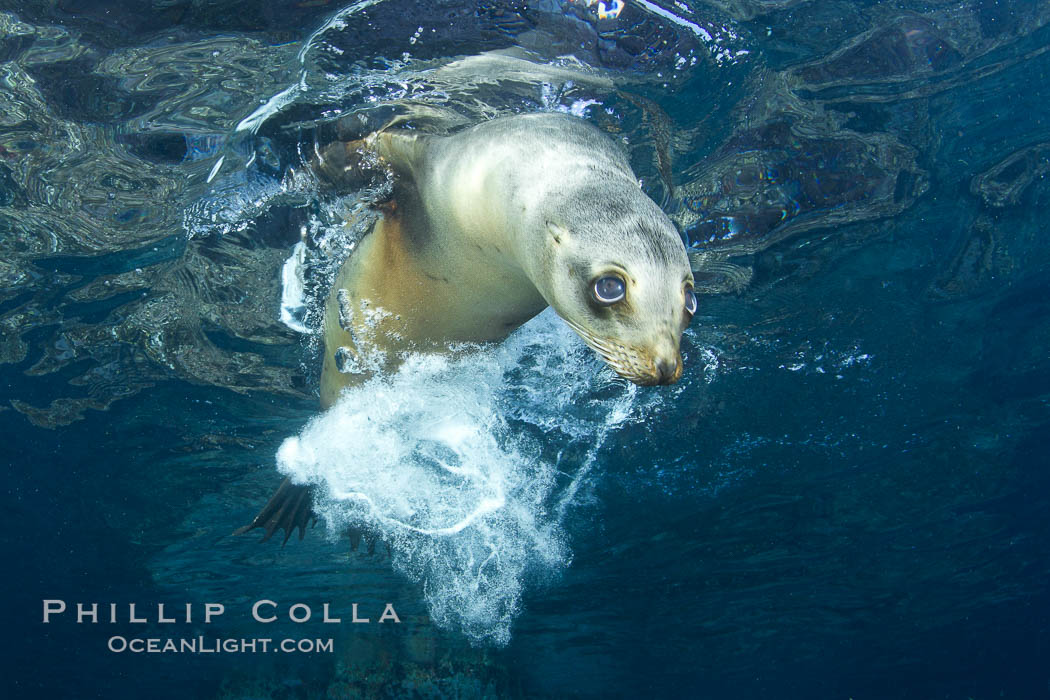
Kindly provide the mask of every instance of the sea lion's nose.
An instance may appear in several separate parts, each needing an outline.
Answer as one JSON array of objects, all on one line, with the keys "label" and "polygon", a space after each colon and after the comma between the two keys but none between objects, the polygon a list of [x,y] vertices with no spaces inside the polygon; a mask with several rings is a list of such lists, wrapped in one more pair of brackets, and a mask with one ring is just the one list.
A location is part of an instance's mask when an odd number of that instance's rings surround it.
[{"label": "sea lion's nose", "polygon": [[657,383],[661,385],[673,384],[680,378],[681,372],[681,363],[677,356],[672,358],[662,358],[656,361],[655,365],[657,372]]}]

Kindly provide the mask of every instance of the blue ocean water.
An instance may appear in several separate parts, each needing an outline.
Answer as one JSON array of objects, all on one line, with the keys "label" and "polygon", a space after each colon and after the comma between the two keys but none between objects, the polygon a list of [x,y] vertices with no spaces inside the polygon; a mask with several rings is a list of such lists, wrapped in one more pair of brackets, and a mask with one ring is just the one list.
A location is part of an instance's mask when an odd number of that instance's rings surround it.
[{"label": "blue ocean water", "polygon": [[[885,2],[778,0],[627,0],[619,14],[584,2],[118,2],[25,2],[0,6],[0,403],[5,469],[5,697],[393,697],[1034,698],[1050,695],[1050,443],[1050,280],[1042,214],[1049,202],[1050,4],[1032,1]],[[464,361],[424,358],[319,416],[317,316],[332,268],[369,223],[369,194],[327,195],[302,167],[316,142],[366,133],[399,114],[419,129],[458,128],[496,115],[537,111],[575,113],[624,141],[645,191],[664,207],[700,260],[700,310],[684,338],[685,376],[675,387],[634,388],[616,380],[552,314]],[[333,486],[367,476],[368,495],[388,516],[351,552],[345,503],[323,503],[318,527],[287,545],[229,534],[252,517],[284,474],[300,469]],[[332,639],[332,651],[289,653],[140,653],[109,650],[113,639]],[[300,295],[290,295],[284,266],[302,240],[316,255]],[[451,443],[466,480],[451,484],[429,479]],[[249,612],[256,601],[273,601],[278,621],[261,624]],[[98,603],[100,622],[76,622],[75,605]],[[43,624],[44,600],[64,600],[69,609]],[[293,604],[310,606],[310,622],[288,620]],[[225,613],[205,624],[205,603],[222,603]],[[157,622],[157,605],[178,612],[174,623]],[[401,622],[377,622],[390,602]],[[342,624],[321,623],[325,603]],[[129,603],[150,621],[129,622]]]}]

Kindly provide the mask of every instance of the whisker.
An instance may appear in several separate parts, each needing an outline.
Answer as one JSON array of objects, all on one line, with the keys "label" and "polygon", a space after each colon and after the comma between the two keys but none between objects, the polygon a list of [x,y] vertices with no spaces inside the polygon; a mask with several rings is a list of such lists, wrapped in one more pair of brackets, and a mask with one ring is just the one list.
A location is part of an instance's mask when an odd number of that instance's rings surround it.
[{"label": "whisker", "polygon": [[615,342],[609,339],[596,337],[590,331],[574,321],[563,318],[567,325],[578,334],[590,348],[620,376],[635,383],[644,383],[650,381],[652,377],[652,362],[646,359],[644,355],[635,349]]}]

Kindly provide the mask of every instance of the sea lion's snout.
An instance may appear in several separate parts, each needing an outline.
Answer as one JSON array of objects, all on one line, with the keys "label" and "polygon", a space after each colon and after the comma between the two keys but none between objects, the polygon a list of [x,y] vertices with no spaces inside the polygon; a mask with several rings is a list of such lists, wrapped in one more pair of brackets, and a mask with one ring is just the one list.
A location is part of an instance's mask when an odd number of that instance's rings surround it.
[{"label": "sea lion's snout", "polygon": [[655,362],[655,366],[657,373],[657,379],[656,384],[665,385],[674,384],[680,379],[682,372],[682,364],[680,355],[673,358],[666,358],[660,359]]},{"label": "sea lion's snout", "polygon": [[649,378],[648,385],[668,385],[676,383],[682,377],[683,365],[679,344],[679,333],[668,332],[648,343],[639,353],[646,361]]},{"label": "sea lion's snout", "polygon": [[676,351],[672,354],[652,357],[645,372],[622,372],[616,366],[612,366],[620,375],[638,385],[645,386],[672,385],[682,377],[683,367],[680,353]]}]

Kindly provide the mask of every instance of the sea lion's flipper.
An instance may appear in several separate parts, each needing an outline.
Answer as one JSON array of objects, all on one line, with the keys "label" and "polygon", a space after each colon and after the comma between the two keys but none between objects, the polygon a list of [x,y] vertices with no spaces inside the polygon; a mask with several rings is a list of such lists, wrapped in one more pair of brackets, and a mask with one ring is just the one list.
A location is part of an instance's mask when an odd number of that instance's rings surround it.
[{"label": "sea lion's flipper", "polygon": [[266,534],[262,541],[269,540],[277,529],[285,530],[285,536],[282,544],[286,543],[295,529],[299,529],[299,538],[303,539],[307,524],[317,521],[312,508],[312,486],[294,484],[286,477],[277,490],[267,503],[249,524],[236,530],[235,535],[243,534],[257,528],[265,528]]},{"label": "sea lion's flipper", "polygon": [[[350,540],[350,548],[351,552],[357,552],[363,542],[364,542],[367,554],[372,556],[375,552],[379,539],[377,535],[359,527],[350,527],[347,532]],[[391,555],[391,548],[389,542],[385,542],[387,555]]]},{"label": "sea lion's flipper", "polygon": [[378,183],[397,175],[413,174],[431,137],[420,133],[391,129],[376,132],[364,138],[351,141],[338,141],[322,146],[316,146],[309,165],[324,184],[341,193],[352,192]]},{"label": "sea lion's flipper", "polygon": [[338,141],[328,144],[323,147],[316,146],[310,164],[311,168],[326,185],[341,193],[356,191],[369,185],[383,175],[384,165],[378,157],[370,140],[366,138],[352,141]]}]

